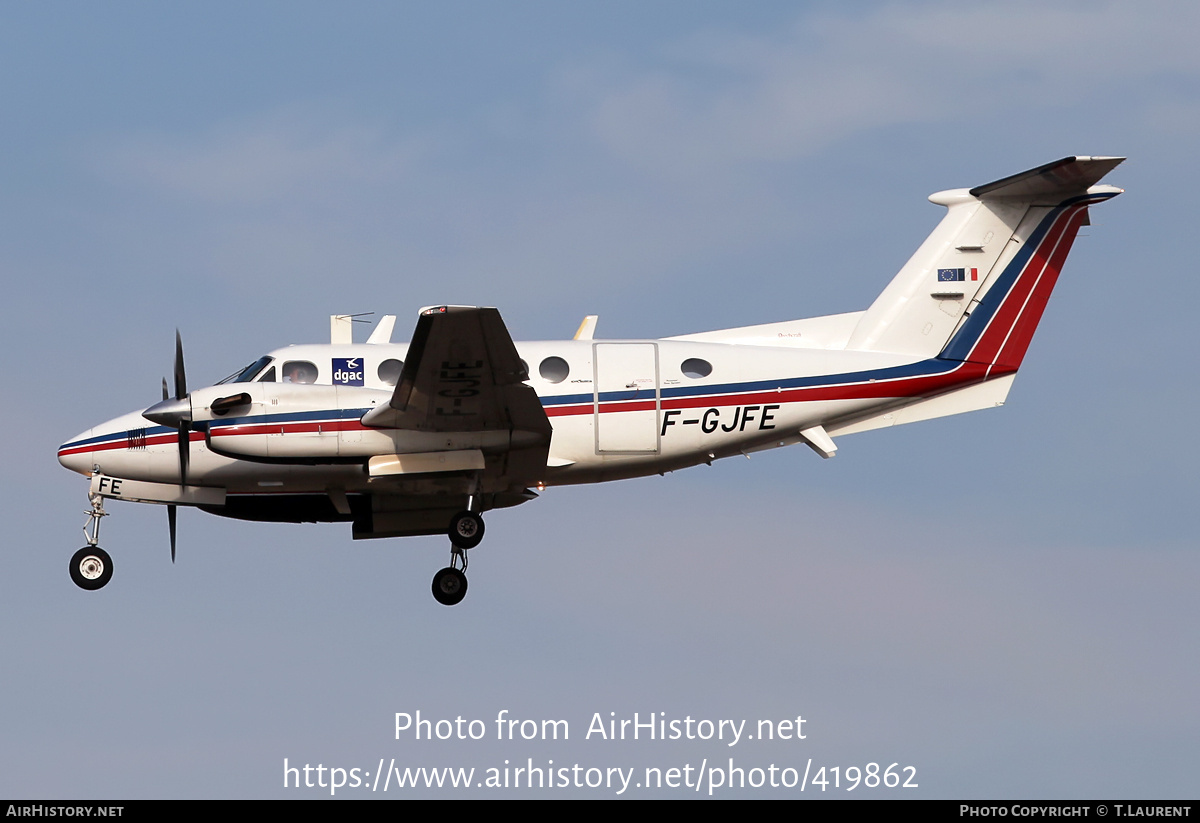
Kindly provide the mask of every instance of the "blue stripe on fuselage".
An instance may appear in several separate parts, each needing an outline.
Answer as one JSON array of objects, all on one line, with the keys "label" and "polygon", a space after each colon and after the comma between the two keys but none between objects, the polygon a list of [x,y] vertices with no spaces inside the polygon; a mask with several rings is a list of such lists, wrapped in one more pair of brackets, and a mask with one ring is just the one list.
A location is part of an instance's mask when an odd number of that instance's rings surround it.
[{"label": "blue stripe on fuselage", "polygon": [[[960,366],[959,362],[933,358],[904,365],[854,372],[781,379],[666,388],[661,389],[659,395],[663,399],[716,396],[788,389],[843,385],[887,381],[944,374]],[[204,424],[213,429],[239,425],[283,424],[309,421],[359,419],[371,409],[365,408],[351,409],[286,412],[209,421]],[[539,398],[544,407],[591,404],[596,400],[593,393],[549,396]],[[97,445],[127,438],[127,430],[122,430],[64,444],[59,449],[75,449],[88,445]],[[599,399],[602,404],[637,399],[634,391],[601,392]],[[145,436],[151,437],[174,433],[175,429],[162,426],[146,427]]]}]

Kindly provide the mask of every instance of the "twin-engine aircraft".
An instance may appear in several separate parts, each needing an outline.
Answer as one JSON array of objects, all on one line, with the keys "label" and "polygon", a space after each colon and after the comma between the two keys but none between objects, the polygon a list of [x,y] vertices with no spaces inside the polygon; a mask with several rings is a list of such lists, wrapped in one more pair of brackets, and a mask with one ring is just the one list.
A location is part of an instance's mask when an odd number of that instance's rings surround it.
[{"label": "twin-engine aircraft", "polygon": [[1078,230],[1088,223],[1088,207],[1122,192],[1097,182],[1124,158],[1070,157],[978,187],[937,192],[928,198],[948,214],[866,311],[649,340],[594,340],[595,317],[587,317],[572,341],[514,343],[496,308],[445,306],[422,309],[409,345],[390,343],[395,317],[385,315],[364,344],[352,343],[350,316],[333,316],[331,343],[273,350],[214,386],[188,391],[178,333],[172,394],[163,379],[162,401],[89,429],[58,448],[61,464],[90,478],[87,544],[70,559],[71,578],[83,589],[100,589],[112,578],[113,560],[97,543],[106,498],[166,504],[174,561],[177,506],[193,506],[224,517],[277,522],[350,522],[354,539],[449,534],[451,563],[435,575],[432,587],[437,602],[453,606],[466,595],[467,552],[484,537],[484,512],[525,503],[549,486],[598,482],[667,472],[749,452],[804,443],[825,459],[834,456],[841,435],[1002,405]]}]

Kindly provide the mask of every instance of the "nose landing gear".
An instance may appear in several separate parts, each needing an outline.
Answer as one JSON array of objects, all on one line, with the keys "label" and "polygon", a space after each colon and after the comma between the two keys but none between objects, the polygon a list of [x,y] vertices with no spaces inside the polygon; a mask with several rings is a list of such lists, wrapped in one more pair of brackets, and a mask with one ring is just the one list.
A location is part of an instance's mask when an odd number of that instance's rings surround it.
[{"label": "nose landing gear", "polygon": [[70,572],[71,578],[76,585],[85,590],[97,590],[106,585],[111,578],[113,571],[112,561],[108,553],[99,547],[87,546],[78,550],[72,557],[70,563]]},{"label": "nose landing gear", "polygon": [[76,552],[71,559],[69,569],[72,581],[81,588],[87,590],[97,590],[106,585],[112,577],[113,563],[109,554],[97,545],[101,518],[107,515],[103,506],[103,498],[97,494],[88,494],[92,509],[86,512],[88,519],[83,528],[87,545]]}]

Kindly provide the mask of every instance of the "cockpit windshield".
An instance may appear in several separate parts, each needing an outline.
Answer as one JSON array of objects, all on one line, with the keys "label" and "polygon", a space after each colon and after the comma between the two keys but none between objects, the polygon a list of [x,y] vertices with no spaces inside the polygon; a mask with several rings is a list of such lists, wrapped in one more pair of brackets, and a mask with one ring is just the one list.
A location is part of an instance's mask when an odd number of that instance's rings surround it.
[{"label": "cockpit windshield", "polygon": [[270,356],[263,356],[247,366],[237,371],[225,378],[219,381],[216,385],[231,383],[241,383],[252,382],[257,375],[273,360]]}]

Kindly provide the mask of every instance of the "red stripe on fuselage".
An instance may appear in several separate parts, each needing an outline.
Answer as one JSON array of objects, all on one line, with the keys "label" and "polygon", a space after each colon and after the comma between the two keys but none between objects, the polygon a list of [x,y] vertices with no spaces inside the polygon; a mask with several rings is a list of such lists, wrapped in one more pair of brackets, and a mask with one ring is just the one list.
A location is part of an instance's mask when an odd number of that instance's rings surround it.
[{"label": "red stripe on fuselage", "polygon": [[[820,386],[682,398],[662,399],[660,406],[663,410],[703,408],[743,405],[761,405],[769,403],[788,403],[859,399],[917,397],[936,394],[979,381],[989,374],[985,366],[975,363],[964,363],[942,374],[916,376],[828,386]],[[648,410],[656,408],[653,401],[622,402],[601,403],[598,410],[602,413]],[[548,407],[545,412],[551,417],[591,414],[596,410],[593,403]],[[1009,371],[993,369],[990,376],[996,377]]]},{"label": "red stripe on fuselage", "polygon": [[251,423],[215,427],[210,430],[211,437],[272,434],[315,433],[321,434],[345,431],[362,431],[370,429],[361,425],[359,420],[334,419],[326,421],[305,421],[293,423],[270,422],[264,423]]},{"label": "red stripe on fuselage", "polygon": [[[662,399],[658,406],[663,410],[681,410],[731,406],[883,398],[912,398],[937,394],[978,382],[987,376],[996,377],[1011,369],[987,369],[981,364],[965,362],[943,373],[833,385],[795,388],[783,390],[774,389],[728,394]],[[322,421],[250,423],[213,427],[209,433],[213,437],[271,434],[315,433],[376,430],[362,425],[358,420],[334,420]],[[656,410],[655,400],[600,403],[600,413]],[[108,442],[59,450],[60,455],[128,448],[128,439],[121,437]],[[596,409],[593,403],[546,407],[547,417],[575,416],[594,413]],[[146,446],[175,444],[177,435],[169,433],[146,438]],[[191,441],[204,441],[204,433],[190,432]]]},{"label": "red stripe on fuselage", "polygon": [[[88,452],[104,451],[129,448],[128,437],[123,434],[116,439],[110,441],[60,449],[58,453],[59,457]],[[152,446],[177,443],[177,433],[169,433],[152,436],[147,436],[144,441],[144,447],[140,447],[136,450],[141,451]],[[204,434],[200,432],[189,432],[189,440],[192,442],[204,440]]]}]

